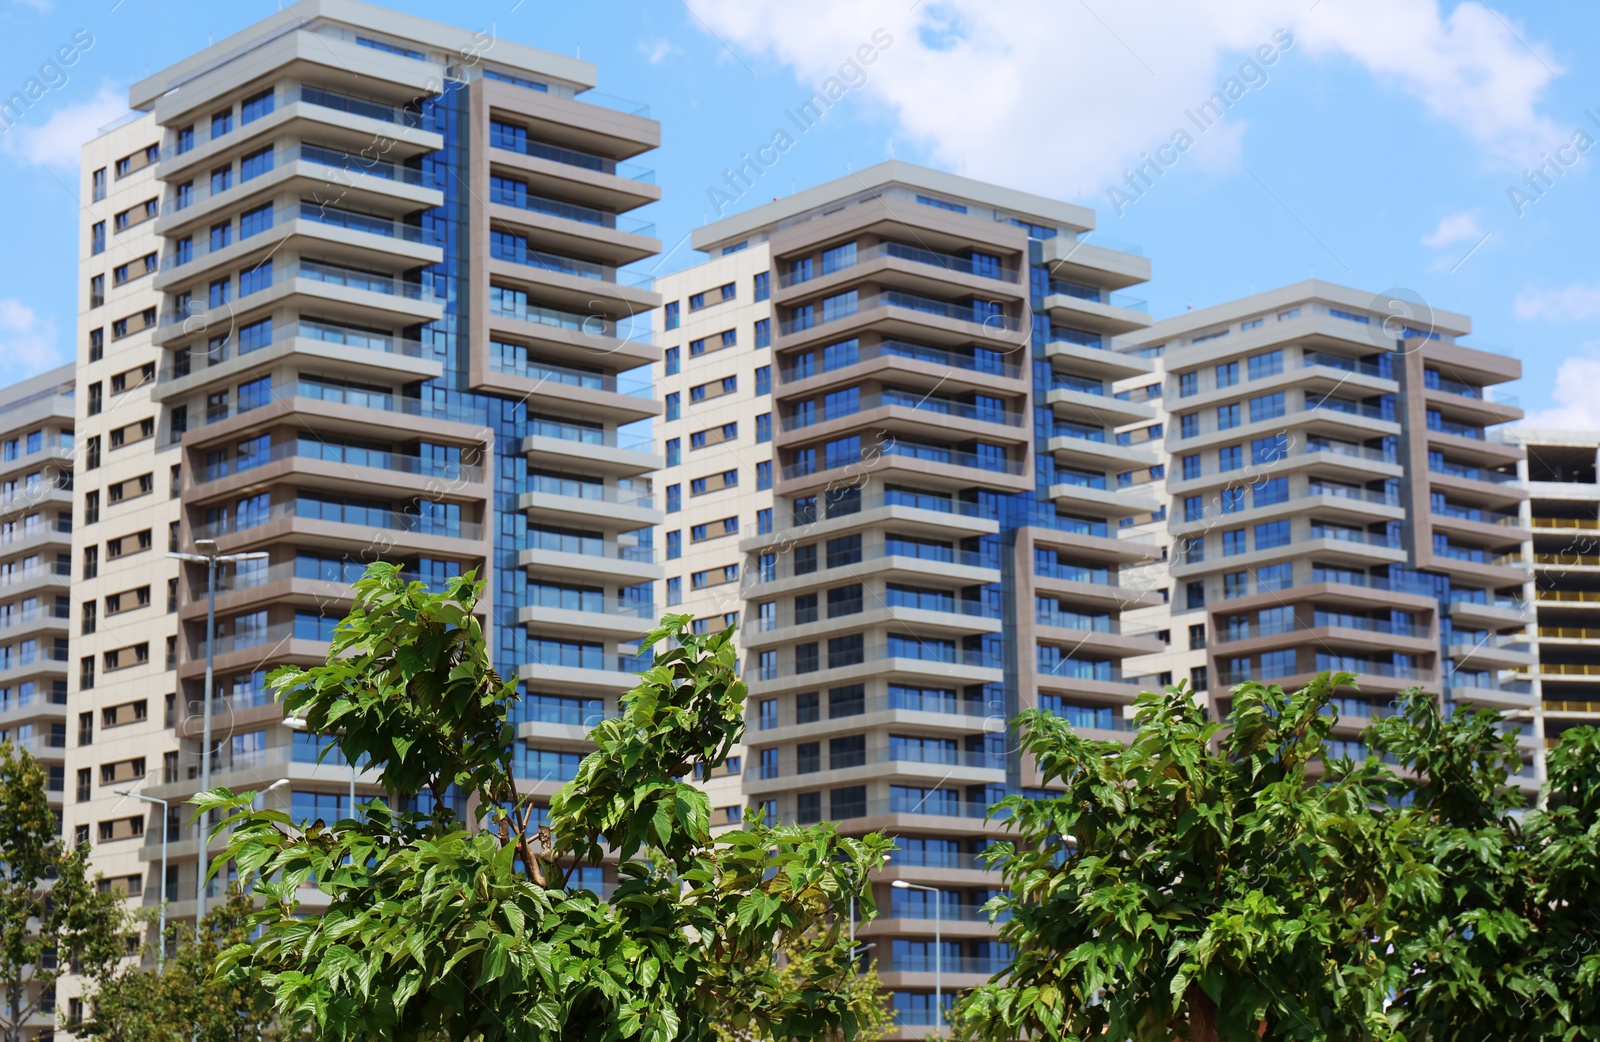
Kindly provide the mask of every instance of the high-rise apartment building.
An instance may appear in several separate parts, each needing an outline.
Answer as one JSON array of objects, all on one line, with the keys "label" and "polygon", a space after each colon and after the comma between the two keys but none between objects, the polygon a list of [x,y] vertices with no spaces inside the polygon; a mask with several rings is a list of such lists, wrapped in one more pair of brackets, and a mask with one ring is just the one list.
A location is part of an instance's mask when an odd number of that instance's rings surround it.
[{"label": "high-rise apartment building", "polygon": [[1525,448],[1532,538],[1532,603],[1537,624],[1538,664],[1529,671],[1543,716],[1545,744],[1554,744],[1568,727],[1594,724],[1600,717],[1600,605],[1600,485],[1596,478],[1596,463],[1600,448],[1600,432],[1514,428],[1505,432],[1506,440]]},{"label": "high-rise apartment building", "polygon": [[1205,655],[1203,663],[1188,663],[1191,678],[1220,704],[1231,686],[1250,679],[1298,685],[1327,668],[1360,674],[1360,689],[1340,696],[1338,738],[1351,743],[1400,690],[1418,685],[1462,706],[1491,706],[1527,715],[1525,750],[1532,757],[1537,736],[1536,705],[1527,683],[1515,675],[1534,661],[1524,597],[1526,528],[1518,511],[1527,494],[1517,475],[1522,448],[1487,435],[1522,412],[1499,397],[1495,386],[1520,377],[1519,361],[1457,342],[1472,330],[1468,317],[1436,311],[1424,328],[1393,328],[1391,313],[1369,293],[1312,280],[1166,320],[1128,337],[1135,350],[1162,353],[1171,573],[1170,637]]},{"label": "high-rise apartment building", "polygon": [[[318,662],[367,562],[383,559],[432,586],[472,569],[489,582],[481,606],[501,673],[524,683],[516,761],[528,792],[547,797],[576,770],[586,731],[631,685],[637,639],[655,620],[654,508],[648,478],[661,462],[632,426],[661,412],[646,368],[660,358],[643,315],[658,304],[648,282],[622,269],[659,251],[652,227],[629,213],[660,197],[651,172],[631,161],[660,142],[645,108],[595,94],[592,64],[350,0],[304,0],[133,85],[131,116],[85,146],[77,415],[53,392],[62,374],[17,391],[16,436],[51,446],[79,431],[75,502],[59,512],[74,534],[37,538],[51,574],[73,559],[71,689],[41,714],[67,750],[66,829],[95,843],[95,865],[152,905],[164,891],[173,918],[195,915],[199,844],[183,802],[200,787],[206,663],[215,664],[210,784],[274,790],[264,798],[310,820],[348,815],[351,797],[377,793],[371,776],[319,755],[327,741],[288,728],[263,681],[273,665]],[[170,559],[167,552],[258,556],[216,567],[215,628],[207,632],[207,565]],[[66,585],[34,578],[57,632]],[[120,795],[121,788],[170,802],[168,812]],[[29,675],[60,687],[65,662]],[[157,875],[163,828],[170,843],[167,879]]]},{"label": "high-rise apartment building", "polygon": [[1119,291],[1149,277],[1144,258],[1095,245],[1090,210],[894,161],[700,228],[692,241],[709,259],[661,281],[666,412],[656,436],[664,470],[667,597],[715,628],[742,619],[740,645],[749,694],[740,801],[719,804],[729,820],[743,802],[780,821],[836,820],[846,832],[889,831],[901,846],[879,883],[880,919],[862,931],[907,1033],[934,1023],[934,970],[941,969],[944,995],[986,979],[1008,959],[980,909],[997,884],[976,857],[998,830],[983,817],[998,794],[1037,786],[1037,772],[1017,756],[1004,722],[1020,708],[1044,703],[1086,726],[1115,733],[1138,684],[1119,669],[1124,658],[1157,650],[1155,638],[1122,630],[1120,613],[1160,595],[1118,586],[1120,568],[1160,557],[1157,545],[1118,538],[1123,520],[1148,517],[1160,507],[1149,491],[1119,477],[1160,465],[1151,447],[1118,441],[1115,427],[1156,418],[1151,404],[1113,396],[1110,382],[1152,370],[1143,359],[1111,351],[1111,337],[1145,327],[1149,319]]},{"label": "high-rise apartment building", "polygon": [[[0,740],[10,740],[38,761],[44,772],[49,803],[59,813],[63,802],[72,799],[70,767],[69,660],[75,418],[71,367],[61,367],[0,390]],[[40,1032],[52,1025],[53,995],[29,994],[28,1002],[41,1002],[41,1011],[23,1027]]]}]

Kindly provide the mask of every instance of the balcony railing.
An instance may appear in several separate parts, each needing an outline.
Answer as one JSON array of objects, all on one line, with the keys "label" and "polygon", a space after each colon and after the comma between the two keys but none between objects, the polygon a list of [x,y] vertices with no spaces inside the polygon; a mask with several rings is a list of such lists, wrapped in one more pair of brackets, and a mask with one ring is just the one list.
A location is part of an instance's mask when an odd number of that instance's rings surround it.
[{"label": "balcony railing", "polygon": [[991,333],[1001,331],[1017,331],[1020,327],[1018,319],[1002,314],[990,314],[972,304],[963,304],[923,297],[908,293],[887,290],[874,294],[864,294],[851,306],[842,306],[832,314],[825,312],[815,317],[797,318],[784,321],[779,325],[783,334],[790,335],[847,318],[865,310],[880,306],[892,307],[979,325]]},{"label": "balcony railing", "polygon": [[[1023,462],[1017,459],[988,457],[945,447],[897,440],[883,445],[878,451],[881,456],[913,459],[999,474],[1016,475],[1023,473]],[[873,457],[864,456],[850,459],[836,458],[816,462],[788,464],[781,469],[784,479],[800,478],[844,467],[857,466],[863,464],[872,465]]]},{"label": "balcony railing", "polygon": [[782,662],[756,663],[749,668],[749,675],[754,680],[763,681],[807,675],[824,670],[846,668],[870,662],[883,662],[894,658],[986,669],[1002,669],[1001,656],[978,649],[970,649],[935,643],[908,641],[896,645],[873,644],[839,653],[822,652],[817,659],[808,662],[796,662],[792,653],[785,654]]},{"label": "balcony railing", "polygon": [[529,548],[557,553],[567,553],[593,557],[641,563],[654,563],[655,555],[652,547],[621,543],[586,537],[568,536],[531,529],[528,534]]},{"label": "balcony railing", "polygon": [[300,101],[352,115],[405,127],[432,130],[432,121],[421,112],[368,98],[345,94],[310,86],[303,86],[285,91],[285,103]]},{"label": "balcony railing", "polygon": [[809,362],[785,365],[779,372],[784,383],[810,378],[818,373],[828,373],[880,357],[896,357],[925,362],[945,367],[1011,379],[1019,378],[1022,372],[1020,365],[997,351],[975,346],[971,353],[936,348],[895,339],[885,339],[876,344],[863,346],[855,353],[830,366],[826,357],[815,369]]},{"label": "balcony railing", "polygon": [[1061,280],[1049,280],[1046,296],[1060,295],[1148,314],[1148,305],[1146,301],[1126,294],[1108,291],[1102,288]]},{"label": "balcony railing", "polygon": [[500,184],[491,186],[490,197],[491,202],[549,216],[553,216],[594,226],[623,231],[638,235],[654,236],[655,225],[635,218],[520,191]]},{"label": "balcony railing", "polygon": [[1355,359],[1319,352],[1308,352],[1302,356],[1302,368],[1325,367],[1338,369],[1345,372],[1380,378],[1393,379],[1392,370],[1388,371],[1378,363]]},{"label": "balcony railing", "polygon": [[31,609],[23,609],[10,613],[0,614],[0,632],[46,619],[70,619],[70,609],[64,606],[50,605]]},{"label": "balcony railing", "polygon": [[195,482],[201,484],[250,470],[268,463],[293,458],[313,459],[418,476],[427,476],[472,483],[481,483],[483,472],[480,466],[449,461],[441,461],[398,453],[329,443],[311,439],[301,439],[295,442],[275,445],[267,452],[207,465],[201,468]]},{"label": "balcony railing", "polygon": [[495,371],[538,380],[552,385],[583,388],[645,398],[655,398],[655,388],[649,368],[644,367],[621,374],[612,375],[571,368],[551,363],[521,359],[508,359],[498,355],[492,355],[490,365]]},{"label": "balcony railing", "polygon": [[393,510],[361,510],[348,517],[328,515],[312,508],[301,510],[298,502],[282,503],[265,510],[260,510],[197,526],[193,529],[193,539],[210,538],[249,530],[279,519],[293,517],[345,524],[388,531],[404,531],[426,535],[475,540],[481,539],[482,526],[475,522],[436,520],[430,517]]},{"label": "balcony railing", "polygon": [[884,406],[924,412],[967,420],[1011,426],[1020,426],[1025,418],[1022,413],[1000,409],[984,408],[950,399],[930,396],[919,396],[891,390],[868,394],[846,405],[830,411],[825,402],[803,415],[792,412],[782,418],[783,430],[802,429],[812,425],[857,414],[862,411]]},{"label": "balcony railing", "polygon": [[653,495],[649,488],[618,487],[572,479],[537,474],[532,476],[526,490],[531,492],[576,499],[649,509],[654,507]]},{"label": "balcony railing", "polygon": [[501,133],[491,133],[491,143],[493,147],[578,168],[620,177],[646,184],[655,184],[655,171],[637,164],[621,162],[594,154]]},{"label": "balcony railing", "polygon": [[829,267],[826,271],[820,269],[806,269],[792,270],[781,275],[779,282],[781,288],[787,288],[839,270],[844,270],[881,257],[889,257],[939,267],[951,272],[990,278],[1009,283],[1017,283],[1019,276],[1017,269],[893,242],[885,242],[858,249],[850,261]]},{"label": "balcony railing", "polygon": [[598,429],[547,419],[534,419],[530,423],[526,433],[531,437],[546,437],[582,444],[622,449],[628,451],[653,452],[655,443],[650,434],[621,436],[615,429]]},{"label": "balcony railing", "polygon": [[1445,476],[1486,482],[1496,484],[1511,484],[1519,480],[1516,474],[1501,473],[1475,466],[1467,466],[1450,462],[1430,461],[1428,469],[1432,473]]}]

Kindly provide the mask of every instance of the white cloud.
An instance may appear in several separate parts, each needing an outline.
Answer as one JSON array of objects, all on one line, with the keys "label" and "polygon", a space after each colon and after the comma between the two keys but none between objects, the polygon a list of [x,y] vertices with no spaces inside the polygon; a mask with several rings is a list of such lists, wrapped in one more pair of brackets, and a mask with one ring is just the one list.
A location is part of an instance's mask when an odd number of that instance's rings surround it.
[{"label": "white cloud", "polygon": [[0,379],[8,384],[69,361],[60,349],[57,325],[53,318],[40,316],[25,304],[15,298],[0,298]]},{"label": "white cloud", "polygon": [[1583,348],[1587,355],[1569,357],[1559,365],[1550,397],[1557,403],[1554,407],[1528,414],[1520,426],[1535,428],[1600,429],[1600,396],[1594,395],[1593,388],[1600,384],[1600,359],[1595,352],[1600,345],[1590,344]]},{"label": "white cloud", "polygon": [[1575,285],[1563,289],[1553,290],[1528,290],[1519,294],[1514,303],[1514,311],[1518,319],[1557,322],[1580,321],[1600,316],[1600,286]]},{"label": "white cloud", "polygon": [[15,124],[0,139],[0,148],[13,157],[34,165],[57,166],[77,166],[82,145],[97,135],[98,128],[128,113],[127,93],[106,85],[87,101],[71,105],[60,105],[55,92],[46,94]]},{"label": "white cloud", "polygon": [[1470,211],[1449,216],[1442,219],[1433,233],[1422,240],[1424,246],[1435,249],[1442,248],[1458,243],[1469,242],[1475,243],[1483,237],[1484,233],[1478,223],[1475,213]]},{"label": "white cloud", "polygon": [[640,43],[639,49],[649,63],[653,65],[658,65],[672,54],[676,53],[678,49],[666,37]]},{"label": "white cloud", "polygon": [[[1277,79],[1307,75],[1307,62],[1335,58],[1356,64],[1387,87],[1416,99],[1425,112],[1456,127],[1489,155],[1506,158],[1519,169],[1551,141],[1568,137],[1537,113],[1537,102],[1558,70],[1552,58],[1529,53],[1496,14],[1478,4],[1462,3],[1445,15],[1438,0],[1347,0],[1311,5],[1299,0],[1231,0],[1226,4],[1174,4],[1167,0],[1126,0],[1120,5],[1039,0],[929,0],[913,6],[902,0],[819,0],[803,5],[767,0],[689,0],[695,14],[735,50],[767,54],[791,66],[802,84],[821,83],[882,26],[895,40],[869,69],[864,92],[892,112],[896,137],[924,148],[933,163],[981,178],[1055,195],[1092,192],[1123,180],[1123,172],[1184,128],[1196,134],[1185,113],[1210,98],[1256,49],[1269,44],[1278,28],[1290,30],[1294,43],[1265,71],[1267,91]],[[1248,93],[1196,144],[1193,162],[1229,161],[1230,145],[1207,140],[1251,115]]]},{"label": "white cloud", "polygon": [[49,11],[53,8],[53,4],[52,0],[12,0],[13,4],[29,7],[39,12],[44,13]]}]

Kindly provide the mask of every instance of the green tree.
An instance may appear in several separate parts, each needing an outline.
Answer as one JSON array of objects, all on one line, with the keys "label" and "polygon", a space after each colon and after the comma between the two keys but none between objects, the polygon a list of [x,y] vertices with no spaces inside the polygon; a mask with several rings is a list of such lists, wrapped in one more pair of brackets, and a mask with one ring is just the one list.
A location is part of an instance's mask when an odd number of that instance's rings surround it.
[{"label": "green tree", "polygon": [[[380,563],[356,584],[356,605],[334,634],[325,666],[276,670],[271,679],[288,711],[335,740],[346,758],[369,760],[396,801],[367,803],[363,820],[298,825],[282,812],[251,810],[252,793],[206,792],[195,802],[224,812],[227,854],[267,906],[255,916],[264,936],[224,954],[218,972],[260,982],[286,1031],[329,1042],[377,1037],[393,1040],[640,1039],[649,1042],[710,1038],[718,1020],[786,1040],[837,1030],[852,1038],[861,1018],[850,1002],[843,913],[853,895],[868,918],[874,910],[866,880],[892,847],[883,837],[844,838],[829,826],[769,827],[756,821],[712,838],[708,800],[686,777],[719,766],[742,734],[745,685],[737,679],[731,632],[702,637],[687,632],[688,616],[670,616],[644,639],[658,654],[624,701],[624,713],[590,733],[596,749],[552,801],[546,822],[517,787],[514,765],[516,685],[497,676],[474,608],[481,586],[468,574],[436,595]],[[610,900],[562,884],[576,866],[598,863],[609,847],[620,860],[621,883]],[[297,918],[298,888],[312,879],[327,897],[327,910]],[[786,985],[766,956],[776,944],[790,944],[792,980]]]},{"label": "green tree", "polygon": [[1372,746],[1392,757],[1404,773],[1395,782],[1402,806],[1390,815],[1390,849],[1414,849],[1434,863],[1442,884],[1396,910],[1389,1016],[1407,1039],[1429,1042],[1488,1037],[1500,1040],[1572,1040],[1600,1036],[1600,732],[1588,727],[1569,729],[1547,757],[1547,777],[1540,806],[1523,814],[1521,792],[1507,783],[1521,765],[1514,734],[1506,731],[1497,712],[1459,713],[1446,721],[1433,698],[1412,692],[1402,700],[1400,713],[1373,726]]},{"label": "green tree", "polygon": [[1272,1038],[1363,1038],[1383,1035],[1383,948],[1371,939],[1388,935],[1379,821],[1368,810],[1387,794],[1378,762],[1330,767],[1325,785],[1310,783],[1333,721],[1320,710],[1349,675],[1324,675],[1300,693],[1250,683],[1235,689],[1228,727],[1207,720],[1189,691],[1177,686],[1136,700],[1138,730],[1129,746],[1081,738],[1063,719],[1039,710],[1022,714],[1023,748],[1036,758],[1046,786],[1064,789],[1059,798],[1001,800],[1018,838],[990,846],[991,863],[1001,866],[1009,894],[993,902],[1012,916],[999,930],[1017,954],[1003,980],[968,993],[953,1018],[963,1037],[1010,1040],[1022,1029],[1045,1038],[1187,1039],[1191,1042]]},{"label": "green tree", "polygon": [[152,958],[123,965],[94,982],[88,996],[90,1015],[74,1031],[75,1036],[109,1042],[270,1042],[280,1037],[274,1030],[269,999],[264,992],[213,976],[213,968],[222,951],[248,941],[255,904],[249,896],[234,890],[224,904],[209,911],[198,940],[188,925],[170,925],[166,959],[159,974]]},{"label": "green tree", "polygon": [[1519,1040],[1595,1038],[1600,926],[1600,741],[1591,729],[1570,730],[1550,756],[1545,806],[1522,814],[1510,776],[1521,760],[1497,712],[1443,713],[1437,699],[1416,690],[1400,696],[1397,712],[1368,731],[1371,754],[1359,761],[1327,756],[1332,694],[1355,678],[1326,672],[1297,693],[1252,683],[1235,688],[1227,726],[1208,722],[1186,689],[1140,696],[1132,745],[1085,740],[1053,715],[1033,711],[1022,718],[1025,745],[1059,798],[1002,800],[1017,837],[990,850],[1010,891],[992,905],[1011,914],[1000,933],[1018,952],[1013,968],[964,998],[957,1011],[958,1034],[969,1039],[1032,1037],[1215,1040]]},{"label": "green tree", "polygon": [[0,1040],[18,1042],[40,1031],[31,1031],[28,1024],[46,1010],[46,999],[53,997],[57,980],[66,973],[97,974],[127,954],[130,942],[120,893],[99,891],[99,878],[88,875],[88,844],[69,850],[60,835],[61,824],[48,802],[44,769],[25,751],[8,740],[0,743],[0,938],[0,983],[5,1003],[0,1012]]},{"label": "green tree", "polygon": [[[822,1030],[809,1037],[818,1042],[842,1042],[849,1037],[856,1042],[876,1042],[894,1028],[895,1014],[886,1002],[876,968],[869,966],[856,972],[847,966],[840,966],[837,975],[830,968],[827,975],[843,993],[844,1000],[856,1017],[853,1036],[847,1035],[842,1027]],[[807,966],[796,957],[803,954],[801,948],[810,943],[810,938],[790,938],[767,954],[768,967],[775,975],[780,990],[797,991],[809,985],[802,972],[818,975],[820,966]],[[772,1032],[762,1030],[759,1024],[737,1029],[716,1021],[712,1028],[719,1042],[771,1042],[775,1037]],[[842,953],[835,949],[830,952],[830,958],[842,958]]]}]

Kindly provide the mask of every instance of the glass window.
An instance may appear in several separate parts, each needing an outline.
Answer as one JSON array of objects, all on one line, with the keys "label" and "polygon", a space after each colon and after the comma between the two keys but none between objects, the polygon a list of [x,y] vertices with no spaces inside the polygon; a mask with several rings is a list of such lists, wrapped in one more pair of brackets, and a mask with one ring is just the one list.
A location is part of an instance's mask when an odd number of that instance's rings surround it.
[{"label": "glass window", "polygon": [[268,146],[243,156],[240,161],[240,182],[248,181],[273,170],[274,160],[272,146]]},{"label": "glass window", "polygon": [[1285,413],[1285,395],[1282,391],[1272,394],[1250,399],[1250,422],[1257,422],[1282,417]]},{"label": "glass window", "polygon": [[770,295],[770,272],[761,272],[754,275],[753,284],[753,299],[757,302],[769,299]]},{"label": "glass window", "polygon": [[755,369],[755,379],[756,389],[755,393],[759,396],[771,393],[771,366],[762,366]]},{"label": "glass window", "polygon": [[241,124],[247,124],[273,112],[275,100],[274,91],[270,88],[262,92],[244,99],[241,104]]},{"label": "glass window", "polygon": [[1250,379],[1254,380],[1281,373],[1283,369],[1283,354],[1281,350],[1275,350],[1252,356],[1248,360],[1248,370]]}]

